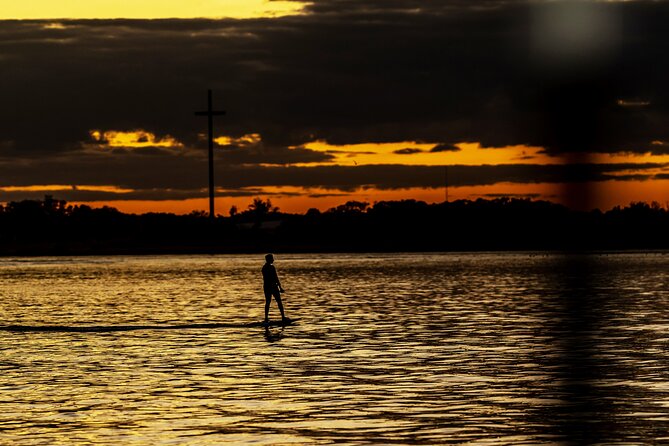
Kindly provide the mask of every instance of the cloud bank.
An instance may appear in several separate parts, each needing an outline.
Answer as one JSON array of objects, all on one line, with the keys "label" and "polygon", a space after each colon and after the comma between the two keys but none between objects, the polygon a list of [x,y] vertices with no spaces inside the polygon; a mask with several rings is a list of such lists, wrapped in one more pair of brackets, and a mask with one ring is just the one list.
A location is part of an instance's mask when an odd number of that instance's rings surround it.
[{"label": "cloud bank", "polygon": [[[4,186],[47,184],[105,184],[138,190],[123,197],[162,199],[199,195],[205,183],[204,121],[192,113],[205,107],[207,88],[214,89],[216,105],[229,113],[216,121],[217,135],[229,137],[217,147],[217,182],[222,189],[283,185],[348,189],[359,187],[437,187],[441,177],[437,166],[322,166],[334,159],[333,155],[303,147],[312,141],[325,141],[331,145],[417,141],[432,144],[432,153],[456,153],[460,142],[478,142],[484,147],[522,145],[543,147],[554,158],[566,153],[636,153],[669,154],[669,100],[665,84],[669,67],[666,50],[668,3],[647,1],[592,3],[601,17],[616,19],[611,47],[591,65],[551,70],[537,60],[537,17],[541,17],[541,2],[507,1],[321,0],[305,2],[303,14],[267,19],[6,21],[0,22],[0,177]],[[608,179],[612,171],[632,169],[648,180],[666,175],[666,166],[650,165],[588,165],[586,156],[581,167],[528,165],[488,166],[483,156],[480,166],[452,166],[454,180],[463,185]],[[110,138],[95,138],[91,132],[131,132],[140,130],[154,136],[140,147],[110,143]],[[104,197],[104,192],[72,191],[73,196]],[[261,140],[244,141],[244,135],[261,135]],[[401,153],[411,159],[413,148]],[[174,140],[177,144],[149,143]]]}]

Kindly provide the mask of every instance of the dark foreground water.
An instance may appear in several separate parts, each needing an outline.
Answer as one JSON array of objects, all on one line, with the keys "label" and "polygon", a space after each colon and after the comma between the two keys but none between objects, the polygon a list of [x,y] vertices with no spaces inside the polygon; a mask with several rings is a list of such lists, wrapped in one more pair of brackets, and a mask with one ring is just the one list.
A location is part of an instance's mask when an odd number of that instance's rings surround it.
[{"label": "dark foreground water", "polygon": [[661,253],[578,256],[503,254],[277,255],[277,267],[288,292],[284,297],[289,316],[300,318],[296,325],[266,330],[252,323],[262,319],[263,301],[259,279],[262,256],[230,256],[3,259],[0,266],[0,445],[111,444],[133,445],[250,443],[257,444],[325,444],[329,443],[418,444],[470,443],[475,444],[598,443],[669,443],[669,255]]}]

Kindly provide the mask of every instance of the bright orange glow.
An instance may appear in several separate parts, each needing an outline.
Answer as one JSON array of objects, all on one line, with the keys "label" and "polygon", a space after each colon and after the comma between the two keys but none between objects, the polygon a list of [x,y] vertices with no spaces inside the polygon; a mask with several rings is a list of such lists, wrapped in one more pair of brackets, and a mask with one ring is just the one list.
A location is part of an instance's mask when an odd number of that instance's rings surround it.
[{"label": "bright orange glow", "polygon": [[646,181],[610,181],[591,183],[593,199],[599,209],[609,209],[615,206],[625,206],[632,202],[651,202],[655,201],[664,205],[669,205],[669,180],[650,180]]},{"label": "bright orange glow", "polygon": [[[625,176],[667,174],[666,167],[636,169],[633,165],[645,163],[669,164],[669,155],[653,155],[649,153],[585,154],[567,154],[560,158],[548,156],[541,147],[513,146],[494,148],[483,148],[477,143],[457,143],[457,150],[431,152],[436,143],[407,142],[358,144],[334,146],[321,141],[316,141],[301,146],[308,149],[329,153],[335,156],[335,161],[320,164],[345,166],[369,164],[428,165],[438,166],[451,165],[560,164],[571,162],[588,162],[602,164],[630,163],[630,169],[610,172],[610,177],[619,177],[620,181],[612,180],[587,184],[588,192],[584,197],[592,200],[588,205],[605,210],[617,205],[624,206],[634,201],[666,203],[669,199],[669,180],[627,180]],[[235,190],[233,195],[244,192],[248,195],[241,197],[226,197],[227,191],[219,189],[216,204],[219,213],[227,215],[231,206],[236,206],[240,211],[246,209],[253,196],[268,198],[285,212],[302,213],[311,207],[323,210],[342,204],[350,200],[373,202],[383,200],[415,199],[430,202],[443,202],[447,196],[443,188],[410,188],[391,190],[364,188],[344,192],[336,189],[291,187],[258,187]],[[166,212],[185,214],[194,210],[207,211],[207,197],[181,200],[132,200],[132,190],[111,185],[32,185],[0,187],[0,192],[38,192],[58,196],[59,191],[77,190],[118,194],[118,199],[104,202],[87,202],[92,206],[109,205],[129,213]],[[487,198],[504,196],[537,198],[565,204],[578,205],[567,201],[568,193],[578,192],[583,185],[575,185],[540,183],[499,183],[483,186],[450,187],[448,192],[449,200]],[[92,130],[89,135],[97,143],[94,147],[116,147],[135,148],[150,147],[183,148],[182,144],[168,135],[162,138],[144,130],[124,131],[110,131]],[[221,136],[217,139],[218,144],[250,147],[262,143],[262,136],[256,132],[239,137]]]},{"label": "bright orange glow", "polygon": [[133,190],[109,185],[98,186],[94,185],[32,185],[30,186],[12,186],[0,187],[0,191],[5,192],[41,192],[48,193],[52,192],[77,190],[84,191],[107,192],[120,194],[133,192]]},{"label": "bright orange glow", "polygon": [[233,18],[276,17],[300,13],[304,7],[304,3],[292,1],[244,0],[31,0],[29,1],[4,1],[0,10],[0,19],[99,19],[122,18],[145,19],[174,18]]},{"label": "bright orange glow", "polygon": [[256,133],[248,134],[238,138],[235,138],[227,136],[222,136],[214,139],[215,142],[220,145],[235,145],[243,147],[248,146],[252,146],[260,143],[262,139],[260,134]]},{"label": "bright orange glow", "polygon": [[654,155],[650,153],[631,153],[627,153],[607,154],[601,153],[589,155],[588,162],[605,164],[610,163],[669,163],[669,154],[665,155]]},{"label": "bright orange glow", "polygon": [[[445,189],[413,188],[392,190],[362,189],[347,193],[330,189],[307,189],[287,187],[258,190],[256,196],[269,199],[284,212],[297,213],[304,213],[310,208],[316,208],[323,211],[351,200],[364,201],[371,203],[386,200],[414,199],[432,203],[445,201]],[[647,202],[656,201],[662,204],[669,204],[669,180],[654,180],[652,181],[608,181],[585,184],[592,193],[595,207],[606,210],[618,205],[625,206],[632,202],[643,201]],[[532,198],[567,204],[564,194],[567,189],[565,184],[540,183],[532,184],[500,183],[500,184],[481,186],[451,187],[448,192],[450,201],[462,199],[474,200],[480,198],[490,199],[503,196]],[[167,212],[186,214],[194,210],[205,211],[209,208],[207,198],[161,201],[115,201],[84,203],[94,207],[111,206],[128,213]],[[227,215],[231,206],[236,206],[240,212],[245,210],[252,201],[253,197],[218,197],[215,202],[218,214]],[[295,193],[303,194],[295,197]]]},{"label": "bright orange glow", "polygon": [[[96,208],[107,206],[115,208],[124,213],[141,214],[151,212],[160,212],[180,214],[187,214],[193,211],[203,211],[208,210],[208,199],[201,199],[171,200],[153,200],[149,201],[141,200],[112,200],[101,202],[87,202],[83,201],[71,203],[75,205],[87,205]],[[229,208],[224,207],[222,201],[216,200],[218,212],[226,215]],[[249,200],[246,205],[251,202]]]},{"label": "bright orange glow", "polygon": [[150,147],[177,148],[182,148],[184,145],[169,135],[167,135],[161,139],[158,139],[155,134],[143,130],[125,131],[116,131],[112,130],[103,132],[99,130],[91,130],[89,133],[91,138],[107,147],[139,148]]},{"label": "bright orange glow", "polygon": [[[323,141],[315,141],[303,145],[302,147],[321,152],[325,152],[335,156],[334,160],[324,164],[350,165],[379,164],[427,165],[470,165],[529,164],[543,165],[552,164],[567,164],[574,154],[566,153],[559,157],[547,155],[543,147],[521,145],[487,148],[481,147],[480,143],[472,142],[456,143],[457,151],[430,152],[436,143],[401,142],[387,143],[372,143],[345,145],[331,145]],[[625,152],[612,154],[598,153],[589,154],[584,158],[591,163],[669,163],[669,155],[654,155],[650,153]],[[412,152],[411,154],[395,153],[399,151]],[[664,144],[661,140],[653,144]]]},{"label": "bright orange glow", "polygon": [[493,185],[450,188],[449,194],[452,199],[463,199],[492,198],[506,195],[511,196],[536,195],[535,199],[545,200],[570,206],[570,201],[565,195],[566,191],[572,191],[579,188],[587,189],[592,199],[590,207],[605,210],[618,206],[625,206],[633,202],[649,202],[656,201],[663,204],[669,203],[669,180],[629,181],[619,181],[612,180],[608,181],[573,184],[546,183],[528,184],[502,183]]},{"label": "bright orange glow", "polygon": [[479,143],[470,143],[466,142],[455,144],[459,151],[445,151],[431,152],[437,143],[424,143],[408,141],[404,142],[355,144],[347,145],[331,145],[323,141],[315,141],[303,145],[302,147],[320,152],[325,152],[336,157],[332,162],[323,164],[353,165],[374,164],[433,165],[457,164],[464,165],[499,164],[550,164],[561,163],[560,159],[550,157],[543,153],[543,148],[519,145],[496,148],[482,148]]}]

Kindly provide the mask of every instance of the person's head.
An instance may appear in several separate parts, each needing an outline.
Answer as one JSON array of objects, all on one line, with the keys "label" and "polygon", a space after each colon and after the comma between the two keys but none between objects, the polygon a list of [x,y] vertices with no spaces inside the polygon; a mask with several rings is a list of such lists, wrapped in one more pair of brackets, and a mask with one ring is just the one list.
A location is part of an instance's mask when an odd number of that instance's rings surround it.
[{"label": "person's head", "polygon": [[274,260],[273,254],[267,254],[266,256],[265,254],[265,259],[268,264],[272,264]]}]

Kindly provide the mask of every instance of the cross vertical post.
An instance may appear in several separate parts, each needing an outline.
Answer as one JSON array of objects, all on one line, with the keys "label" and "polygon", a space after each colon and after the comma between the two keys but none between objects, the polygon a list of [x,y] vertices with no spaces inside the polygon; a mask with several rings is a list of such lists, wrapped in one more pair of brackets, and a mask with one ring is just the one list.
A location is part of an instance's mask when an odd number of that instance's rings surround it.
[{"label": "cross vertical post", "polygon": [[444,168],[445,190],[445,200],[448,204],[449,200],[449,180],[448,171],[448,167],[447,164]]},{"label": "cross vertical post", "polygon": [[208,169],[209,177],[209,209],[210,207],[209,215],[212,220],[215,216],[214,193],[214,157],[213,150],[214,146],[213,125],[213,117],[216,116],[225,115],[225,111],[217,111],[213,110],[213,99],[212,90],[208,89],[208,107],[207,111],[194,112],[196,116],[207,116],[208,120],[208,161],[209,165]]}]

